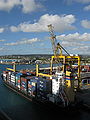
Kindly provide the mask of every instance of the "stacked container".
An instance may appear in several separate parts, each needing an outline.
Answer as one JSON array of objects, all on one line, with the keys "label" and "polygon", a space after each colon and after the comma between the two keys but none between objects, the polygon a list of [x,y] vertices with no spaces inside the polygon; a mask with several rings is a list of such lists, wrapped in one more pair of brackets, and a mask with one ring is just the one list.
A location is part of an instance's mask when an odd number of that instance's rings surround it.
[{"label": "stacked container", "polygon": [[11,75],[11,84],[15,86],[15,82],[16,78],[15,75],[16,77],[16,73],[13,72]]},{"label": "stacked container", "polygon": [[37,84],[37,96],[41,98],[42,99],[47,99],[47,95],[51,93],[51,80],[48,80],[43,78],[39,78],[39,80]]},{"label": "stacked container", "polygon": [[56,72],[56,77],[53,77],[52,82],[52,94],[56,95],[57,94],[59,93],[60,89],[61,86],[65,86],[65,74],[62,72]]},{"label": "stacked container", "polygon": [[52,78],[52,94],[55,94],[55,96],[58,92],[59,94],[60,82],[58,79],[59,78],[54,78],[53,80]]},{"label": "stacked container", "polygon": [[28,83],[28,95],[34,97],[36,96],[37,92],[37,79],[34,77],[27,77]]},{"label": "stacked container", "polygon": [[20,90],[20,79],[22,75],[22,73],[17,73],[16,76],[16,85]]},{"label": "stacked container", "polygon": [[3,71],[3,80],[6,81],[7,81],[8,71]]},{"label": "stacked container", "polygon": [[31,73],[25,70],[22,70],[19,72],[23,74],[23,76],[30,76],[31,74]]},{"label": "stacked container", "polygon": [[28,90],[27,85],[27,81],[26,77],[21,77],[21,91],[25,93],[26,95],[27,93],[27,88]]},{"label": "stacked container", "polygon": [[7,82],[10,83],[11,81],[11,76],[12,72],[9,71],[7,77]]}]

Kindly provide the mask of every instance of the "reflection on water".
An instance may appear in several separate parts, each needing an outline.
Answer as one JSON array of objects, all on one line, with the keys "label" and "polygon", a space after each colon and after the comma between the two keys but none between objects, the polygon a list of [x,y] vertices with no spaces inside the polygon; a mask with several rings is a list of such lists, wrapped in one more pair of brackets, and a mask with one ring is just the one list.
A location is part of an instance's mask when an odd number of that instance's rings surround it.
[{"label": "reflection on water", "polygon": [[[27,100],[21,96],[16,93],[12,91],[8,88],[3,85],[3,82],[0,77],[0,109],[1,109],[13,120],[54,120],[52,119],[57,120],[57,119],[62,120],[90,120],[90,116],[89,112],[86,111],[86,112],[82,110],[81,112],[81,110],[69,111],[56,110],[55,109],[45,108],[42,106],[33,102],[31,102]],[[17,68],[18,69],[28,68],[32,67],[33,69],[33,66],[27,65],[18,65]],[[4,71],[6,67],[11,67],[9,66],[13,67],[10,65],[0,65],[0,73],[1,73],[3,69]]]}]

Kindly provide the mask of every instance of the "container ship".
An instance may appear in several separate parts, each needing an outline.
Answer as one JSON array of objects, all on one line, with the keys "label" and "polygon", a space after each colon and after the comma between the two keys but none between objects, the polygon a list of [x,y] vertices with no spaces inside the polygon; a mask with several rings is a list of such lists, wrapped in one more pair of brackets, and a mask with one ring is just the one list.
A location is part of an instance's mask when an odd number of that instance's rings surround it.
[{"label": "container ship", "polygon": [[[81,69],[80,64],[80,56],[76,55],[71,55],[58,43],[56,43],[56,37],[53,32],[52,28],[52,24],[48,26],[50,32],[51,38],[52,46],[54,53],[54,54],[51,58],[51,63],[50,68],[45,68],[43,69],[39,68],[38,64],[36,65],[36,69],[35,71],[29,70],[23,70],[17,71],[16,69],[16,65],[14,64],[13,68],[7,68],[7,70],[5,71],[3,71],[2,77],[5,84],[7,86],[19,94],[23,96],[32,101],[36,101],[47,104],[51,104],[56,105],[62,107],[67,107],[76,103],[78,100],[77,96],[79,96],[82,94],[77,94],[79,89],[80,92],[81,87],[83,90],[83,84],[85,81],[81,79],[80,72]],[[67,55],[63,55],[62,52],[63,51],[67,53]],[[57,66],[53,68],[53,64],[57,64]],[[80,98],[79,99],[80,101]]]},{"label": "container ship", "polygon": [[[71,84],[73,84],[72,76],[66,76],[65,78],[65,74],[62,72],[56,72],[56,73],[52,75],[41,73],[31,72],[33,71],[27,70],[13,71],[14,69],[10,70],[12,69],[6,68],[8,69],[7,71],[3,71],[3,80],[6,86],[7,86],[13,90],[17,92],[28,99],[32,101],[33,100],[39,101],[43,103],[53,103],[59,106],[64,107],[68,106],[69,104],[74,102],[74,88],[71,87]],[[71,82],[72,83],[67,83],[67,82]]]}]

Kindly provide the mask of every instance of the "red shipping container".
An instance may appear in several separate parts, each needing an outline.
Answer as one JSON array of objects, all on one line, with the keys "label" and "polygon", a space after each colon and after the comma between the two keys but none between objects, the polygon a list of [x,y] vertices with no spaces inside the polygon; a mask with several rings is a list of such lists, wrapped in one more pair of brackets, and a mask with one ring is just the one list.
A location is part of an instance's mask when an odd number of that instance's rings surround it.
[{"label": "red shipping container", "polygon": [[8,74],[8,71],[3,71],[3,73]]},{"label": "red shipping container", "polygon": [[20,83],[20,80],[18,80],[18,83]]},{"label": "red shipping container", "polygon": [[21,90],[24,90],[24,88],[25,87],[21,86]]},{"label": "red shipping container", "polygon": [[32,85],[28,84],[28,87],[31,88],[32,88]]},{"label": "red shipping container", "polygon": [[26,81],[28,80],[26,78],[22,77],[21,76],[21,81],[27,82]]},{"label": "red shipping container", "polygon": [[90,71],[90,66],[89,65],[85,65],[84,68],[85,69],[88,71],[86,72]]}]

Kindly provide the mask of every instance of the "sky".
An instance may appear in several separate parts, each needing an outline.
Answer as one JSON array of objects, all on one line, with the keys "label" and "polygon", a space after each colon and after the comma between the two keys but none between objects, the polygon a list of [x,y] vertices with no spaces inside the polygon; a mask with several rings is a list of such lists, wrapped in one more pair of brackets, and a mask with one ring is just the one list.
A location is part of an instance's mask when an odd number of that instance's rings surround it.
[{"label": "sky", "polygon": [[47,26],[52,23],[54,31],[58,42],[71,54],[86,54],[90,55],[90,0],[0,0],[0,55],[7,55],[28,54],[52,54],[53,52],[50,37],[49,31]]}]

